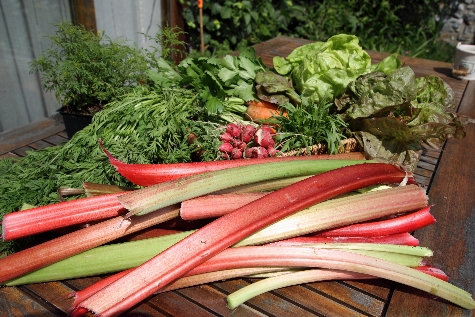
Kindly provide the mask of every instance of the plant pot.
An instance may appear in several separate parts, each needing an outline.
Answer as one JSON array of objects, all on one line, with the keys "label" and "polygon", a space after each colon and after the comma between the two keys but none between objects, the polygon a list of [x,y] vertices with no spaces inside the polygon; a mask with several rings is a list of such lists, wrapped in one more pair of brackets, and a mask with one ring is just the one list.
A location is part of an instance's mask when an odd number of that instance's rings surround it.
[{"label": "plant pot", "polygon": [[77,113],[65,112],[64,109],[66,107],[61,107],[58,111],[62,116],[68,138],[71,139],[74,134],[89,125],[92,121],[92,115],[81,114]]}]

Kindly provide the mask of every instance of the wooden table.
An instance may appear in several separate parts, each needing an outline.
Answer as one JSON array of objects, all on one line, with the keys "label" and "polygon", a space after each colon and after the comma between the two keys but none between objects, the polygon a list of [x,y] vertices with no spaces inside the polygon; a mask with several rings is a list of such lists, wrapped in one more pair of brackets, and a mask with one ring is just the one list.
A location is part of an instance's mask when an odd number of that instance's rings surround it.
[{"label": "wooden table", "polygon": [[[382,279],[359,282],[347,281],[313,283],[281,289],[258,296],[232,311],[225,307],[225,296],[252,281],[248,279],[235,279],[156,295],[131,310],[126,316],[333,316],[473,316],[471,311],[461,309],[449,303],[406,286]],[[472,148],[475,144],[475,125],[466,128],[467,136],[461,140],[450,139],[440,151],[425,149],[416,171],[418,182],[426,188],[432,207],[431,211],[437,220],[436,224],[415,233],[421,244],[434,250],[432,264],[444,270],[451,278],[452,283],[471,293],[475,294],[475,154]],[[58,282],[41,283],[17,287],[5,287],[0,289],[0,316],[65,316],[73,300],[64,298],[74,290],[82,289],[101,278],[92,277]],[[67,141],[63,125],[55,119],[47,119],[16,130],[0,133],[0,157],[25,155],[26,150],[35,150]],[[418,76],[433,74],[441,77],[454,89],[459,107],[457,111],[475,118],[475,83],[450,77],[451,64],[413,58],[401,57],[405,64],[411,66]],[[295,48],[310,41],[285,37],[279,37],[255,46],[257,54],[271,67],[273,56],[286,56]],[[375,62],[381,60],[386,54],[369,52]]]}]

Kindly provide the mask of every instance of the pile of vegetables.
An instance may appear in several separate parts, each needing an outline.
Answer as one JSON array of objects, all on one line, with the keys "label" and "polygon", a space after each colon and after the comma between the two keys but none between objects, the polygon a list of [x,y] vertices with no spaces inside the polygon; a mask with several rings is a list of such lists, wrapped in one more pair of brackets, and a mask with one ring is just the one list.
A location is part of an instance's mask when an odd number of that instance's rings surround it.
[{"label": "pile of vegetables", "polygon": [[[236,160],[250,164],[206,172],[198,172],[138,189],[83,198],[8,214],[3,221],[4,236],[17,238],[37,233],[31,228],[40,227],[46,230],[73,225],[72,214],[97,223],[0,259],[3,269],[0,273],[0,284],[17,285],[109,273],[114,274],[71,295],[75,297],[70,315],[81,316],[90,311],[101,316],[118,316],[155,293],[234,277],[272,274],[258,282],[228,296],[228,307],[232,309],[250,298],[268,290],[304,282],[333,279],[368,279],[377,277],[389,279],[429,292],[466,309],[475,309],[475,302],[470,294],[448,283],[448,278],[442,270],[425,263],[424,258],[431,256],[432,251],[419,245],[409,232],[434,223],[424,190],[417,185],[412,175],[394,165],[363,160],[315,159],[289,158],[270,162],[266,159]],[[186,209],[195,210],[196,201],[204,198],[215,210],[205,207],[191,218],[212,218],[207,224],[190,231],[161,231],[159,224],[181,217],[188,220]],[[124,243],[102,245],[148,228],[157,228],[156,237]],[[269,188],[263,193],[261,184],[292,178],[290,185],[283,182],[278,189]],[[235,198],[227,207],[219,203],[229,197],[223,190],[232,190]],[[54,226],[37,226],[45,212],[49,217],[43,221]],[[215,165],[228,163],[221,161]],[[195,163],[187,163],[191,168]]]},{"label": "pile of vegetables", "polygon": [[[427,291],[468,309],[475,308],[471,295],[449,284],[443,272],[423,262],[432,252],[420,246],[409,233],[434,222],[425,193],[412,178],[422,141],[435,146],[450,137],[463,137],[463,127],[474,120],[453,113],[454,97],[449,86],[436,76],[417,78],[409,67],[403,67],[395,54],[374,65],[354,36],[342,34],[328,40],[299,47],[285,58],[275,57],[273,69],[268,69],[250,48],[235,56],[188,58],[175,67],[162,59],[157,59],[157,68],[148,72],[150,84],[107,105],[105,109],[94,116],[93,123],[64,145],[33,152],[18,160],[0,160],[0,212],[2,216],[2,250],[0,283],[14,285],[108,273],[115,274],[86,290],[77,293],[72,315],[79,316],[89,310],[104,316],[116,316],[156,292],[227,278],[279,271],[279,275],[254,286],[258,289],[229,296],[229,307],[234,307],[254,294],[298,281],[379,277],[391,279]],[[59,228],[69,228],[72,232],[35,246],[12,249],[11,241],[21,241]],[[79,188],[89,183],[102,184],[92,197],[74,197],[59,203],[57,188]],[[148,229],[161,234],[156,240],[136,241],[134,247],[110,244],[118,239]],[[177,219],[206,219],[190,231],[164,231],[160,224]],[[342,142],[349,138],[356,139],[368,160],[364,161],[361,153],[346,153]],[[285,153],[309,154],[314,145],[324,146],[326,155],[285,156]],[[136,250],[137,255],[127,259],[121,250]],[[76,230],[78,225],[91,222],[96,224]],[[88,261],[84,258],[97,259],[98,253],[105,261]],[[372,186],[388,185],[375,191]],[[382,158],[387,163],[375,163]]]}]

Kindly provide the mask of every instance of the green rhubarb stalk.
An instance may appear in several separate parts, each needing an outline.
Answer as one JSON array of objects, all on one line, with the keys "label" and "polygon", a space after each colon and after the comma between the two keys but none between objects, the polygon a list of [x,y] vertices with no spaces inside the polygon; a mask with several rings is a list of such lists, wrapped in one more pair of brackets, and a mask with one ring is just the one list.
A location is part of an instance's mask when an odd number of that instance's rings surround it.
[{"label": "green rhubarb stalk", "polygon": [[340,280],[369,279],[376,278],[373,276],[360,273],[340,270],[322,269],[307,269],[294,272],[290,272],[285,274],[278,273],[274,276],[268,277],[246,286],[232,293],[226,297],[227,305],[228,309],[234,309],[243,303],[257,296],[270,291],[294,285],[317,282],[317,281]]},{"label": "green rhubarb stalk", "polygon": [[[289,265],[290,261],[295,266],[302,266],[342,270],[366,274],[390,280],[416,288],[449,301],[465,309],[475,309],[475,302],[471,294],[445,281],[412,268],[407,267],[380,259],[339,250],[330,250],[313,248],[297,247],[242,247],[246,248],[247,256],[246,262],[247,266],[261,266],[265,263],[271,263],[276,266],[280,266]],[[232,263],[235,258],[232,252],[242,248],[232,248],[227,251],[219,254],[207,261],[207,266],[217,269],[232,268]],[[199,268],[196,268],[194,273],[199,273]]]},{"label": "green rhubarb stalk", "polygon": [[292,177],[313,175],[336,169],[341,167],[367,163],[370,161],[352,160],[297,160],[299,161],[275,162],[258,164],[247,166],[242,166],[203,173],[161,183],[130,192],[120,196],[119,201],[130,211],[125,217],[129,217],[133,215],[143,215],[153,211],[185,200],[219,191],[228,188],[268,180]]},{"label": "green rhubarb stalk", "polygon": [[[9,286],[19,285],[84,277],[121,271],[138,266],[194,232],[194,230],[154,238],[101,246],[62,260],[4,283]],[[344,249],[350,252],[369,255],[411,267],[419,266],[423,258],[432,256],[432,250],[423,247],[401,246],[384,244],[364,243],[333,243],[329,244],[314,244],[318,247],[334,249]],[[300,247],[309,247],[309,245],[304,245]]]}]

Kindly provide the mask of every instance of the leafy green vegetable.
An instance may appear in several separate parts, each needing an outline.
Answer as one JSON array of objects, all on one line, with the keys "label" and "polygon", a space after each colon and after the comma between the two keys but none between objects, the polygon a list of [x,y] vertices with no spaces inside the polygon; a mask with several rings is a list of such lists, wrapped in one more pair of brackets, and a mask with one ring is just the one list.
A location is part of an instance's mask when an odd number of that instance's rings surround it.
[{"label": "leafy green vegetable", "polygon": [[318,42],[312,43],[298,47],[285,58],[277,57],[274,58],[274,67],[279,74],[291,77],[295,85],[296,91],[303,97],[309,98],[317,102],[321,100],[326,96],[331,100],[341,94],[349,83],[357,78],[361,75],[371,71],[371,59],[367,52],[360,47],[356,36],[343,34],[339,34],[330,38],[325,42]]},{"label": "leafy green vegetable", "polygon": [[255,77],[255,85],[257,96],[260,100],[267,101],[274,104],[281,105],[290,102],[295,105],[301,104],[301,99],[299,95],[294,90],[291,83],[287,78],[269,70],[270,71],[258,72]]},{"label": "leafy green vegetable", "polygon": [[241,98],[244,102],[255,99],[254,84],[254,80],[257,72],[267,70],[267,68],[260,58],[251,57],[254,53],[247,52],[237,56],[227,55],[220,58],[215,57],[209,58],[188,58],[182,61],[178,66],[177,70],[183,77],[180,85],[190,85],[197,91],[201,91],[201,97],[211,115],[224,111],[223,101],[228,97]]},{"label": "leafy green vegetable", "polygon": [[[83,181],[126,186],[133,186],[120,176],[110,164],[106,156],[100,149],[98,141],[100,137],[107,149],[119,159],[131,163],[168,163],[193,161],[198,150],[202,160],[210,161],[219,158],[219,125],[212,123],[195,92],[188,89],[175,87],[158,89],[151,91],[145,90],[136,92],[107,105],[105,109],[95,115],[92,124],[77,133],[64,145],[46,148],[42,150],[29,152],[26,156],[18,160],[0,159],[0,216],[13,211],[19,210],[24,202],[38,206],[58,202],[57,190],[61,187],[80,188]],[[0,243],[0,253],[8,253],[12,247],[12,243]],[[189,145],[188,138],[192,132],[197,138],[195,143]]]},{"label": "leafy green vegetable", "polygon": [[382,72],[388,75],[389,74],[402,66],[402,62],[399,58],[397,54],[398,53],[395,53],[390,55],[383,59],[380,63],[376,63],[372,65],[372,72]]},{"label": "leafy green vegetable", "polygon": [[335,104],[339,112],[344,114],[346,120],[374,116],[378,117],[388,115],[389,112],[397,110],[396,108],[401,107],[406,103],[414,99],[417,94],[417,86],[415,74],[411,68],[406,66],[396,70],[387,75],[381,72],[373,72],[362,76],[349,84],[341,97],[335,100]]},{"label": "leafy green vegetable", "polygon": [[467,117],[458,115],[452,112],[454,108],[454,94],[452,90],[439,76],[427,76],[416,79],[413,71],[408,67],[402,67],[386,75],[381,72],[374,72],[360,76],[357,80],[349,84],[343,95],[335,100],[335,106],[344,119],[349,124],[349,128],[362,145],[364,150],[368,157],[382,159],[405,166],[409,170],[414,170],[417,164],[422,141],[435,146],[439,145],[448,138],[453,137],[460,138],[464,136],[463,126],[475,121]]}]

